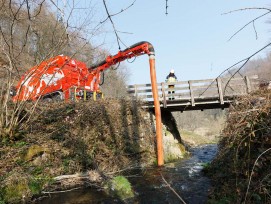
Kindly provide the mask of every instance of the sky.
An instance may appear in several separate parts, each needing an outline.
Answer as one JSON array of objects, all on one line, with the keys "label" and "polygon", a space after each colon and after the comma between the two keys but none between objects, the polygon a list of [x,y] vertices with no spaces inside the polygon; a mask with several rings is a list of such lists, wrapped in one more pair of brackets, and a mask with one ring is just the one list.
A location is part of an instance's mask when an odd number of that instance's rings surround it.
[{"label": "sky", "polygon": [[[168,0],[168,15],[165,15],[166,0],[136,0],[133,6],[127,10],[116,16],[112,17],[117,30],[125,33],[118,33],[122,41],[128,46],[141,41],[148,41],[154,46],[156,54],[156,62],[157,82],[165,81],[165,78],[171,69],[174,69],[179,81],[199,79],[208,79],[217,77],[222,71],[239,61],[249,56],[270,42],[270,31],[268,21],[271,17],[270,14],[254,22],[254,24],[257,34],[257,39],[252,23],[245,28],[233,38],[229,40],[230,37],[247,23],[260,15],[266,12],[266,10],[246,10],[224,14],[231,11],[239,9],[261,7],[271,7],[271,2],[267,0],[193,0],[188,1],[172,0]],[[143,84],[150,83],[149,65],[147,54],[136,58],[133,63],[124,62],[130,73],[128,84]],[[98,36],[104,43],[103,47],[108,50],[113,55],[118,52],[118,47],[111,23],[108,20],[104,28],[105,33]],[[131,4],[135,0],[106,0],[110,13],[115,13]],[[101,19],[107,16],[101,0],[96,0],[95,7],[98,15]],[[266,49],[254,58],[264,57],[270,49]],[[122,50],[126,47],[121,45]]]}]

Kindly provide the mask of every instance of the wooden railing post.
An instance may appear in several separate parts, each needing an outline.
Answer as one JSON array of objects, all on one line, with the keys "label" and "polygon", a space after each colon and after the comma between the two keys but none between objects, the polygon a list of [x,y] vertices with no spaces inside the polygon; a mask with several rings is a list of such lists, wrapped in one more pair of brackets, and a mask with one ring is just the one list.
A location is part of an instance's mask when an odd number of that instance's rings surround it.
[{"label": "wooden railing post", "polygon": [[163,103],[163,107],[166,108],[167,108],[166,94],[165,91],[165,84],[166,83],[162,82],[162,89]]},{"label": "wooden railing post", "polygon": [[193,82],[189,81],[188,80],[190,93],[191,101],[191,105],[194,106],[195,106],[195,103],[193,91],[192,83]]},{"label": "wooden railing post", "polygon": [[137,98],[136,99],[138,98],[137,85],[135,83],[134,87],[135,95],[133,95]]},{"label": "wooden railing post", "polygon": [[216,80],[217,82],[218,91],[220,102],[220,104],[224,104],[224,101],[222,87],[221,78],[218,77]]},{"label": "wooden railing post", "polygon": [[246,88],[247,93],[250,93],[251,91],[251,85],[250,80],[248,76],[245,76]]}]

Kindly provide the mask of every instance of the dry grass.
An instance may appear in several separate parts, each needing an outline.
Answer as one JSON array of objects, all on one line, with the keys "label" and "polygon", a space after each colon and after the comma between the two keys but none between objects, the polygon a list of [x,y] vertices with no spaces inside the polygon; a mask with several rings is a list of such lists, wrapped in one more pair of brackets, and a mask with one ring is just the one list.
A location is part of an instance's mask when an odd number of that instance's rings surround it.
[{"label": "dry grass", "polygon": [[[26,178],[34,180],[34,187],[38,186],[37,192],[48,185],[53,177],[68,174],[74,174],[78,172],[88,172],[94,170],[98,172],[104,178],[113,176],[125,169],[141,166],[155,162],[155,146],[154,142],[155,134],[151,128],[150,121],[146,120],[146,112],[142,110],[137,102],[122,100],[108,100],[95,102],[91,101],[83,103],[40,103],[36,109],[30,122],[28,127],[24,130],[24,137],[12,143],[1,143],[0,148],[0,189],[4,189],[7,183],[16,171],[25,173]],[[40,179],[44,180],[41,184]],[[53,190],[47,187],[47,190]]]},{"label": "dry grass", "polygon": [[204,144],[209,144],[216,143],[218,139],[218,137],[211,135],[200,135],[195,133],[191,131],[183,130],[181,130],[181,136],[183,141],[187,144],[191,146],[196,146]]},{"label": "dry grass", "polygon": [[210,175],[213,177],[215,186],[211,197],[213,200],[230,203],[271,203],[271,172],[270,168],[271,164],[271,136],[271,94],[270,90],[261,90],[250,96],[239,98],[235,102],[230,109],[227,120],[227,123],[222,135],[222,138],[219,144],[219,154],[212,164],[209,170]]}]

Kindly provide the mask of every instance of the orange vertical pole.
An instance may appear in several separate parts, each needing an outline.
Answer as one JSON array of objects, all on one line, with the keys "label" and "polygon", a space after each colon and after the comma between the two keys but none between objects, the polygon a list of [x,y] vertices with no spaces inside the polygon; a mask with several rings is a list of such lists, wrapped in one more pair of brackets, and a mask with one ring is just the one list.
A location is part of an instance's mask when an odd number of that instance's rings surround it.
[{"label": "orange vertical pole", "polygon": [[154,101],[155,112],[156,124],[156,129],[157,147],[157,160],[158,166],[160,166],[164,165],[163,143],[162,138],[162,130],[161,113],[159,100],[158,95],[157,83],[155,65],[155,57],[154,53],[150,53],[149,55],[150,71],[151,80],[153,97]]}]

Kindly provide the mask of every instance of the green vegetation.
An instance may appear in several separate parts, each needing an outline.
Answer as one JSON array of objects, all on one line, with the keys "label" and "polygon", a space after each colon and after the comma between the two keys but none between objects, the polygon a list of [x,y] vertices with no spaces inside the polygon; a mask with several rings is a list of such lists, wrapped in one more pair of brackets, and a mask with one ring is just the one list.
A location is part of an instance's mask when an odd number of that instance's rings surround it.
[{"label": "green vegetation", "polygon": [[25,154],[24,160],[27,161],[33,159],[33,157],[38,156],[42,154],[46,151],[45,148],[42,147],[38,145],[32,145],[32,147],[31,145],[27,151],[26,156]]},{"label": "green vegetation", "polygon": [[16,141],[14,145],[16,147],[22,147],[28,145],[28,143],[24,141]]},{"label": "green vegetation", "polygon": [[37,195],[40,194],[41,190],[42,190],[45,183],[46,183],[46,179],[34,178],[32,178],[29,182],[28,184],[29,188],[31,191],[33,195]]},{"label": "green vegetation", "polygon": [[15,181],[14,178],[13,180],[10,184],[3,188],[3,198],[5,202],[12,203],[19,203],[29,196],[30,194],[29,188],[28,187],[28,183],[26,179],[19,179]]},{"label": "green vegetation", "polygon": [[105,187],[110,195],[113,195],[123,200],[134,197],[134,194],[130,183],[125,177],[121,176],[116,176],[107,183]]}]

